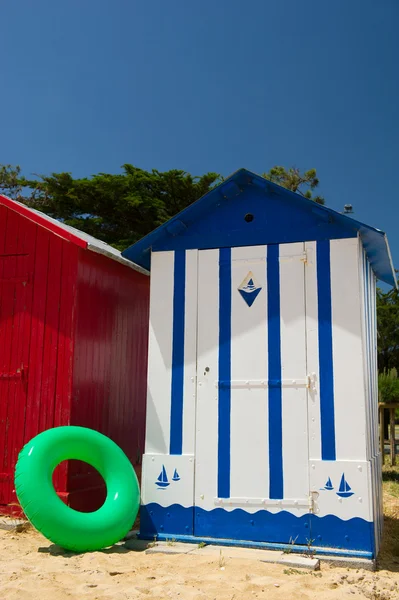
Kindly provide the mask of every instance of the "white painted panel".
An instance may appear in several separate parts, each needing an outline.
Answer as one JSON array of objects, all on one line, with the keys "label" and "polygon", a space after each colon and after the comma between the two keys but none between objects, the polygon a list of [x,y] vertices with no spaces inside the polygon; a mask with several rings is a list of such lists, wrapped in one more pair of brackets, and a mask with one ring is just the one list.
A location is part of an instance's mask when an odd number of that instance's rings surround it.
[{"label": "white painted panel", "polygon": [[373,454],[373,449],[374,441],[372,433],[372,415],[371,396],[369,372],[369,342],[368,338],[369,334],[367,324],[368,314],[366,281],[367,259],[362,244],[358,243],[359,267],[360,288],[361,304],[361,328],[362,336],[363,358],[363,382],[365,397],[365,412],[366,434],[366,456],[369,460]]},{"label": "white painted panel", "polygon": [[[142,493],[142,504],[156,503],[165,507],[175,504],[179,504],[185,507],[189,507],[193,506],[194,475],[194,455],[172,455],[146,454],[143,458]],[[165,467],[167,482],[162,486],[158,485],[158,478]],[[175,470],[177,474],[174,480]]]},{"label": "white painted panel", "polygon": [[183,454],[193,454],[195,450],[195,422],[196,400],[196,373],[197,351],[197,309],[198,269],[198,250],[187,250],[186,255],[185,307],[184,369],[184,385],[183,412]]},{"label": "white painted panel", "polygon": [[316,377],[316,382],[315,389],[311,388],[308,393],[308,419],[309,441],[309,454],[311,459],[321,459],[321,433],[319,367],[318,321],[317,269],[316,256],[316,242],[306,242],[305,247],[307,258],[307,263],[305,269],[306,309],[306,335],[307,357],[307,369],[308,373],[315,373]]},{"label": "white painted panel", "polygon": [[[306,333],[305,310],[304,261],[303,257],[304,247],[303,243],[280,245],[280,304],[281,326],[281,351],[282,379],[304,379],[306,375],[306,350],[305,337]],[[307,396],[306,387],[282,387],[283,456],[284,498],[308,498],[309,492],[308,455]],[[284,260],[289,256],[293,256],[292,260]]]},{"label": "white painted panel", "polygon": [[378,377],[377,354],[377,334],[376,311],[376,278],[369,264],[370,274],[369,282],[370,280],[370,316],[371,338],[370,342],[371,352],[371,362],[372,396],[371,400],[372,406],[372,429],[371,433],[373,440],[373,457],[380,453],[379,452],[378,411]]},{"label": "white painted panel", "polygon": [[149,354],[146,429],[146,453],[157,453],[164,454],[169,453],[170,431],[171,393],[172,339],[173,313],[174,256],[174,252],[157,252],[152,254],[150,297]]},{"label": "white painted panel", "polygon": [[358,238],[351,239],[332,240],[330,245],[332,312],[334,391],[336,447],[337,460],[344,459],[363,460],[367,457],[366,447],[365,396],[361,316],[362,312],[358,263]]},{"label": "white painted panel", "polygon": [[195,504],[206,510],[212,510],[214,506],[214,499],[217,494],[218,434],[218,391],[214,384],[218,377],[219,310],[219,250],[205,250],[198,253],[198,356],[197,361],[198,371],[196,434],[195,497]]},{"label": "white painted panel", "polygon": [[[370,463],[366,461],[310,461],[310,489],[314,493],[315,505],[315,514],[321,517],[332,514],[344,520],[359,517],[372,522],[372,505],[370,501],[371,475]],[[347,497],[340,497],[337,493],[340,489],[342,474],[349,486],[351,495]],[[327,480],[331,479],[332,489],[326,489]]]},{"label": "white painted panel", "polygon": [[[266,246],[232,248],[232,331],[231,354],[231,380],[268,380],[267,334],[267,292],[266,269]],[[235,497],[244,496],[248,498],[268,497],[269,493],[268,403],[268,387],[232,387],[231,394],[231,461],[230,496]],[[257,289],[261,288],[252,305],[248,306],[238,289],[246,278],[252,278]]]}]

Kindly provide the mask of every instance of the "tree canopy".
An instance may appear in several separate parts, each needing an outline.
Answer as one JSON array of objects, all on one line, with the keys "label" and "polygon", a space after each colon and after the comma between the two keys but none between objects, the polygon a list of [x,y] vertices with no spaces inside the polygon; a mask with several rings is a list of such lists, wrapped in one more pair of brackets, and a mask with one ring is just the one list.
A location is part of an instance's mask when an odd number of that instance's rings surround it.
[{"label": "tree canopy", "polygon": [[399,372],[399,292],[395,288],[383,293],[382,289],[377,289],[377,324],[378,336],[377,340],[378,356],[378,367],[380,372],[388,372],[395,367]]},{"label": "tree canopy", "polygon": [[125,163],[122,174],[112,174],[100,173],[90,178],[74,179],[70,173],[55,173],[29,180],[21,176],[20,168],[7,165],[0,168],[0,190],[7,195],[68,224],[94,236],[120,249],[127,247],[157,227],[209,191],[221,179],[217,173],[208,173],[199,177],[195,177],[181,170],[172,170],[167,172],[147,171]]},{"label": "tree canopy", "polygon": [[[20,166],[0,165],[0,191],[8,196],[94,236],[120,249],[126,248],[198,199],[223,180],[219,174],[212,172],[197,177],[178,169],[162,172],[155,170],[147,171],[126,163],[119,174],[100,173],[88,178],[74,178],[71,173],[64,172],[38,176],[29,179],[22,175]],[[317,202],[325,202],[322,198],[313,194],[319,183],[314,169],[302,173],[296,168],[286,169],[280,166],[274,166],[264,177]]]},{"label": "tree canopy", "polygon": [[319,180],[315,169],[311,169],[302,173],[301,173],[299,169],[294,167],[287,169],[281,166],[275,166],[268,172],[263,175],[265,178],[303,196],[320,204],[325,204],[325,201],[323,197],[319,195],[314,195],[315,190],[319,184]]}]

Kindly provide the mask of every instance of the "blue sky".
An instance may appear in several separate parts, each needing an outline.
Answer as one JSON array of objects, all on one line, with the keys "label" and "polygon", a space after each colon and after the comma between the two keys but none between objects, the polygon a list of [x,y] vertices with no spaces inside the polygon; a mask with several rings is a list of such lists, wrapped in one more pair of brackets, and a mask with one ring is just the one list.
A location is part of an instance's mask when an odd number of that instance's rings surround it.
[{"label": "blue sky", "polygon": [[117,173],[124,162],[146,169],[183,169],[197,175],[211,170],[227,175],[242,166],[261,173],[275,164],[317,169],[321,184],[320,189],[330,206],[341,211],[344,203],[353,203],[356,218],[387,231],[395,263],[399,267],[399,239],[396,234],[398,210],[399,114],[399,71],[398,0],[207,0],[69,0],[63,3],[52,0],[11,0],[0,5],[2,64],[0,163],[20,164],[25,174],[70,171],[76,176],[89,176],[100,171]]}]

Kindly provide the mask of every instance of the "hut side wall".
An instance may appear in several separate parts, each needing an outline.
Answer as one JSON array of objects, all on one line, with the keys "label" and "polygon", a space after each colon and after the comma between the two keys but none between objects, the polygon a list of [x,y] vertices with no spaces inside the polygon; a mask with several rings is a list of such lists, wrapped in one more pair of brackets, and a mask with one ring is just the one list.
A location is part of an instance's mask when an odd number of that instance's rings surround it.
[{"label": "hut side wall", "polygon": [[365,389],[368,451],[368,459],[370,463],[371,479],[371,497],[373,514],[376,551],[377,555],[380,545],[383,528],[382,479],[381,465],[382,461],[379,442],[378,419],[378,378],[377,355],[377,326],[376,303],[376,290],[377,282],[361,242],[359,242],[359,256],[360,288],[362,299],[363,328],[362,337],[364,352],[364,385]]},{"label": "hut side wall", "polygon": [[[124,451],[132,462],[140,470],[141,458],[144,451],[145,426],[149,299],[149,277],[92,252],[80,250],[77,290],[77,303],[78,309],[76,322],[73,379],[73,395],[71,423],[96,429],[113,439]],[[85,510],[96,508],[101,500],[99,489],[104,491],[104,485],[100,477],[85,464],[73,461],[69,473],[70,504],[75,508]]]},{"label": "hut side wall", "polygon": [[[10,209],[0,205],[0,334],[1,338],[0,351],[0,447],[5,449],[0,455],[0,512],[7,514],[15,510],[10,504],[17,502],[13,482],[14,470],[19,451],[33,437],[42,431],[55,426],[69,424],[72,383],[72,358],[73,346],[72,337],[78,252],[76,247]],[[57,470],[54,477],[56,488],[62,498],[66,495],[67,467],[64,463]]]}]

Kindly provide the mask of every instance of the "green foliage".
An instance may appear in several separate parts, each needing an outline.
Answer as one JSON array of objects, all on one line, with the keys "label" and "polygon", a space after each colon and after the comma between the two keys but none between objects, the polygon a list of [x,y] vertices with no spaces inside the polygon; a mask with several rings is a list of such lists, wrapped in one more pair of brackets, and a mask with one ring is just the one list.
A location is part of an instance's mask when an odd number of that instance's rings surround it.
[{"label": "green foliage", "polygon": [[385,293],[381,289],[377,288],[377,327],[378,335],[377,339],[378,361],[378,368],[381,373],[386,372],[394,368],[399,369],[399,293],[397,289],[392,289]]},{"label": "green foliage", "polygon": [[399,385],[398,372],[396,368],[393,368],[388,371],[384,371],[378,375],[378,382],[380,401],[387,403],[399,402]]},{"label": "green foliage", "polygon": [[324,197],[317,195],[313,195],[314,190],[318,187],[319,183],[315,169],[311,169],[303,173],[300,173],[299,169],[292,167],[288,169],[281,166],[274,166],[268,173],[262,174],[265,178],[303,196],[320,204],[324,204],[325,202]]},{"label": "green foliage", "polygon": [[90,178],[74,179],[70,173],[55,173],[32,180],[28,180],[20,176],[20,167],[14,168],[8,165],[0,168],[0,190],[11,197],[102,240],[120,249],[127,247],[176,214],[209,191],[221,179],[217,173],[208,173],[198,178],[180,170],[161,172],[154,170],[149,172],[125,163],[122,174],[110,174],[100,173]]},{"label": "green foliage", "polygon": [[[90,178],[76,179],[68,172],[39,175],[32,179],[23,178],[20,166],[0,165],[0,192],[29,206],[47,214],[110,244],[119,249],[123,249],[132,244],[197,200],[221,181],[222,177],[216,173],[208,173],[200,177],[195,177],[181,170],[171,170],[163,173],[156,170],[146,171],[126,163],[121,174],[100,173]],[[318,184],[316,170],[312,169],[302,174],[295,168],[287,170],[282,167],[274,167],[265,177],[291,190],[320,203],[325,203],[321,196],[313,196],[313,192]]]}]

